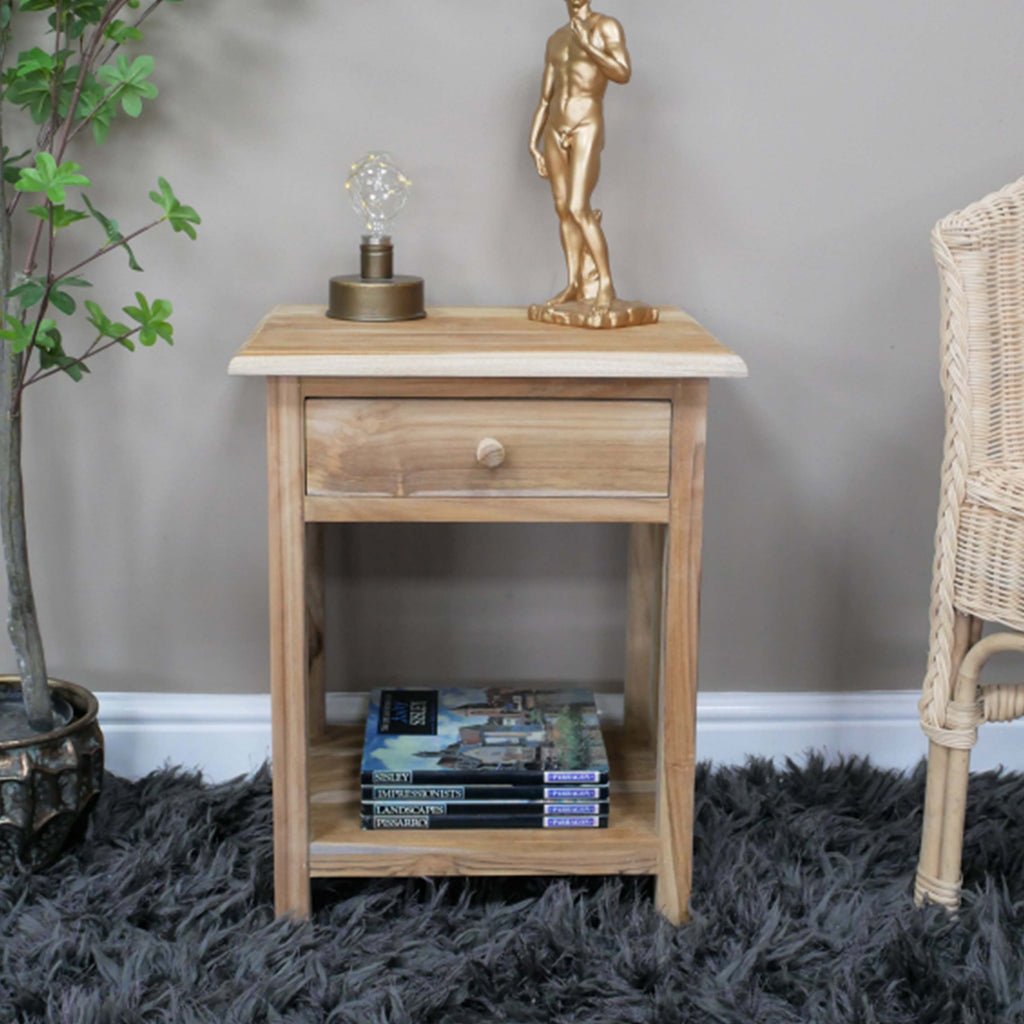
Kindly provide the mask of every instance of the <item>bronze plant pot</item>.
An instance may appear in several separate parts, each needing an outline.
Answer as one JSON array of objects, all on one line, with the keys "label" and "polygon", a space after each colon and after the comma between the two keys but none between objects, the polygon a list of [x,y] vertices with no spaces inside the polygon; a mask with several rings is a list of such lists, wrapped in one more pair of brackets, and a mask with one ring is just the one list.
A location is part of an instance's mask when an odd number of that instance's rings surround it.
[{"label": "bronze plant pot", "polygon": [[[19,862],[33,869],[45,868],[56,860],[75,827],[84,819],[101,790],[104,766],[103,737],[97,719],[99,705],[94,695],[78,685],[50,679],[50,690],[69,704],[74,712],[72,720],[64,727],[18,740],[0,742],[0,872],[8,872]],[[0,690],[21,690],[18,677],[0,676]]]}]

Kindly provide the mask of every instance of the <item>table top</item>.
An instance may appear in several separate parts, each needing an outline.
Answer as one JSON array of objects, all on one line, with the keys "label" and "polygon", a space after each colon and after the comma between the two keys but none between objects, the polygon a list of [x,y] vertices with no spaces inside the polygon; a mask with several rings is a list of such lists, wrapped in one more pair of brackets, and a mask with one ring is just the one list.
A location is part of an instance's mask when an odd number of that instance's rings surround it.
[{"label": "table top", "polygon": [[318,377],[532,378],[537,377],[663,379],[747,376],[745,361],[721,344],[691,317],[679,309],[662,306],[659,324],[604,330],[556,326],[529,320],[521,307],[431,307],[425,320],[372,324],[329,319],[323,306],[282,305],[273,308],[231,360],[228,372],[237,375]]}]

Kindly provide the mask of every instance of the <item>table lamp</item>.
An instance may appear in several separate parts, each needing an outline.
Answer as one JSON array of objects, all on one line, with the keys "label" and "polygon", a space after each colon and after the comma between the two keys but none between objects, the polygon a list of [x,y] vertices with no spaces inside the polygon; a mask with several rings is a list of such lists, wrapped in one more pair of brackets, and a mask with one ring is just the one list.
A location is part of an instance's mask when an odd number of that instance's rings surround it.
[{"label": "table lamp", "polygon": [[360,248],[360,274],[330,278],[328,316],[337,319],[371,322],[402,321],[424,317],[424,283],[421,277],[393,275],[393,245],[390,235],[391,225],[408,201],[411,182],[389,154],[375,151],[353,165],[345,185],[352,207],[364,222],[365,229]]}]

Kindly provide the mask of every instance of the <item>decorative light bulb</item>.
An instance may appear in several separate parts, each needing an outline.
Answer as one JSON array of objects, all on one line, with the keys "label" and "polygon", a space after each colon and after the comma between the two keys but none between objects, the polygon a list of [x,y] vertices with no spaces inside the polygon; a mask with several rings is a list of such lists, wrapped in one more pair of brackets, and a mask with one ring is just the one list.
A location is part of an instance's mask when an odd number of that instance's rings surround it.
[{"label": "decorative light bulb", "polygon": [[394,274],[394,248],[390,235],[391,225],[408,201],[412,183],[387,152],[371,152],[352,165],[345,186],[351,205],[365,225],[360,250],[359,275],[342,275],[330,278],[327,316],[334,319],[360,321],[369,323],[419,319],[425,316],[423,278]]},{"label": "decorative light bulb", "polygon": [[351,172],[345,184],[351,205],[364,222],[368,240],[377,244],[389,237],[392,223],[407,203],[411,188],[411,181],[387,152],[372,152],[351,166]]}]

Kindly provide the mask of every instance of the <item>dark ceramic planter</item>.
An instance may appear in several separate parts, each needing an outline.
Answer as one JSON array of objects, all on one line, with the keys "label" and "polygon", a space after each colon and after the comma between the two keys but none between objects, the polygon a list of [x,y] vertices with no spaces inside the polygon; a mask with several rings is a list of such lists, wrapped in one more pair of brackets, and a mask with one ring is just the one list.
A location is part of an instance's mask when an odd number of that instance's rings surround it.
[{"label": "dark ceramic planter", "polygon": [[[20,740],[0,742],[0,872],[7,872],[19,863],[34,869],[44,868],[55,861],[76,826],[83,821],[101,789],[104,763],[103,736],[97,721],[98,701],[88,690],[67,682],[50,680],[51,691],[70,705],[75,713],[66,726]],[[0,690],[21,690],[18,678],[0,676]]]}]

